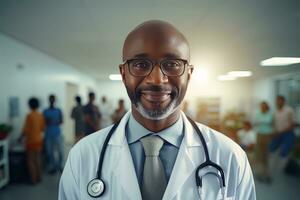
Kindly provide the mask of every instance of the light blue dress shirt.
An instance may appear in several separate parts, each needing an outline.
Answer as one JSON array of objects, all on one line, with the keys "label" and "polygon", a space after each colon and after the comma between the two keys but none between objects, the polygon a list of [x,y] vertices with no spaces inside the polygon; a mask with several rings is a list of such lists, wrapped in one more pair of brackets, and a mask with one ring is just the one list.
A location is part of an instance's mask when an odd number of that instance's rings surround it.
[{"label": "light blue dress shirt", "polygon": [[126,128],[126,137],[128,142],[134,165],[139,185],[142,183],[143,171],[145,156],[142,144],[141,145],[140,139],[150,134],[158,135],[160,137],[164,140],[164,144],[160,152],[160,158],[163,164],[165,171],[166,179],[168,183],[173,168],[175,163],[179,148],[183,138],[184,129],[182,117],[180,117],[178,121],[170,127],[159,132],[155,133],[150,131],[145,128],[135,120],[132,114],[129,118]]}]

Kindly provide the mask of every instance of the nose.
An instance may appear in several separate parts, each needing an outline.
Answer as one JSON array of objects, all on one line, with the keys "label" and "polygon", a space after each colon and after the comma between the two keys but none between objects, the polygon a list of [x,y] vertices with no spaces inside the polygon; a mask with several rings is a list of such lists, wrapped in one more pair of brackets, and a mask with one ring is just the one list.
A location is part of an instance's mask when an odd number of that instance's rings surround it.
[{"label": "nose", "polygon": [[166,75],[165,76],[161,70],[160,66],[157,63],[153,68],[151,72],[145,79],[147,83],[156,84],[154,85],[159,85],[168,81],[168,77]]}]

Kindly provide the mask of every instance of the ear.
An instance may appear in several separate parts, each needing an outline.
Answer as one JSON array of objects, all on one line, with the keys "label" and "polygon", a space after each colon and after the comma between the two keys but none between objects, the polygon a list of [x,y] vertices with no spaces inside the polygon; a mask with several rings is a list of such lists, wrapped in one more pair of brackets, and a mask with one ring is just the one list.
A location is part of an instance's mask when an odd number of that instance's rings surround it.
[{"label": "ear", "polygon": [[191,76],[193,72],[194,68],[194,66],[193,65],[189,65],[188,68],[188,82],[191,78]]},{"label": "ear", "polygon": [[119,65],[119,70],[122,78],[122,82],[125,83],[125,72],[124,65],[122,64]]}]

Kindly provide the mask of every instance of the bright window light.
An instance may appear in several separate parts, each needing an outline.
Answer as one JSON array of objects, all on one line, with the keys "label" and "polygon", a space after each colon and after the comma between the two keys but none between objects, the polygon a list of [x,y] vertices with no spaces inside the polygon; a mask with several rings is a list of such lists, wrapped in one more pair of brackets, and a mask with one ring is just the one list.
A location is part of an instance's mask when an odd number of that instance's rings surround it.
[{"label": "bright window light", "polygon": [[232,72],[228,72],[229,77],[230,76],[239,77],[248,77],[252,76],[252,72],[250,71],[230,71]]},{"label": "bright window light", "polygon": [[274,57],[267,59],[260,62],[260,65],[263,66],[285,66],[293,64],[300,63],[300,58],[298,57]]},{"label": "bright window light", "polygon": [[236,79],[236,77],[235,76],[231,76],[227,74],[228,75],[222,75],[218,76],[218,80],[221,81],[232,81]]},{"label": "bright window light", "polygon": [[110,74],[109,77],[109,79],[114,81],[118,81],[122,80],[122,78],[120,74]]},{"label": "bright window light", "polygon": [[207,70],[203,69],[195,69],[192,75],[193,78],[199,82],[207,82],[208,80],[208,74]]}]

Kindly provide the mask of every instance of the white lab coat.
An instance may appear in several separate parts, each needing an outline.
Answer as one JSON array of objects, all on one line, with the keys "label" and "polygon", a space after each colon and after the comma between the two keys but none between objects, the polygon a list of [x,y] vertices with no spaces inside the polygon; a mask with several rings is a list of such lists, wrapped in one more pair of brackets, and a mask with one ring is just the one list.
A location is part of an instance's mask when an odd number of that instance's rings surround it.
[{"label": "white lab coat", "polygon": [[[225,192],[225,199],[252,200],[256,199],[254,182],[251,169],[244,151],[235,143],[224,135],[213,130],[201,124],[197,124],[203,135],[207,144],[211,160],[219,164],[222,168],[225,174],[226,189]],[[106,185],[105,193],[101,197],[96,199],[111,200],[142,200],[139,186],[128,144],[125,135],[125,128],[130,112],[128,112],[123,118],[110,140],[108,144],[104,160],[101,176]],[[96,198],[90,197],[87,192],[87,185],[89,181],[95,178],[97,170],[100,151],[107,134],[111,127],[108,127],[88,136],[83,139],[72,148],[70,152],[60,181],[59,190],[59,200],[91,200]],[[195,171],[198,166],[206,160],[201,142],[196,132],[184,114],[182,113],[184,124],[184,135],[173,170],[171,175],[164,195],[163,200],[190,200],[199,199],[199,195],[195,182]],[[218,199],[219,185],[217,178],[211,175],[206,175],[203,181],[203,194],[205,200]]]}]

